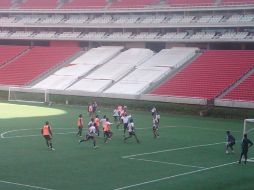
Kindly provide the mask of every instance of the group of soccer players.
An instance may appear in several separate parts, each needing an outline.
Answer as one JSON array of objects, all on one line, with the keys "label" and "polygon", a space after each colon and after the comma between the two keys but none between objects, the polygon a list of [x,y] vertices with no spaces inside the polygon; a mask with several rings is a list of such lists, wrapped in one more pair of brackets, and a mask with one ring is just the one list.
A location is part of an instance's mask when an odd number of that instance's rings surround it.
[{"label": "group of soccer players", "polygon": [[[244,164],[248,163],[247,162],[248,152],[249,146],[250,148],[253,144],[253,143],[249,138],[248,140],[247,134],[244,134],[243,141],[242,139],[241,146],[241,152],[240,157],[238,163],[239,164],[241,164],[242,159],[244,158]],[[227,154],[229,154],[230,153],[229,151],[231,151],[232,154],[233,152],[234,154],[234,150],[233,147],[235,144],[235,137],[229,132],[231,131],[228,131],[226,132],[227,136],[226,153]]]},{"label": "group of soccer players", "polygon": [[[102,125],[103,133],[104,143],[108,143],[111,139],[114,133],[111,130],[111,124],[115,124],[117,129],[119,129],[119,126],[123,125],[123,139],[125,143],[127,139],[134,137],[137,143],[141,143],[137,136],[135,132],[135,126],[134,121],[132,115],[128,113],[126,106],[119,105],[114,109],[113,113],[114,123],[110,122],[108,117],[105,115],[100,119],[96,113],[96,109],[90,110],[92,109],[88,109],[88,113],[91,118],[88,123],[88,127],[87,132],[84,138],[78,141],[79,143],[91,140],[93,141],[94,148],[97,148],[96,141],[96,136],[100,136],[100,128]],[[241,143],[241,152],[240,157],[238,163],[240,164],[243,158],[246,165],[248,152],[249,147],[253,145],[253,142],[249,139],[245,133],[243,139]],[[151,110],[152,118],[152,129],[154,138],[159,138],[159,131],[158,133],[159,128],[160,116],[158,111],[154,106]],[[47,120],[41,130],[41,134],[42,134],[46,141],[47,147],[52,150],[54,150],[52,143],[52,133],[50,125]],[[235,137],[228,130],[226,133],[227,137],[226,154],[234,153]],[[77,132],[76,136],[82,137],[82,133],[84,126],[84,119],[82,114],[79,114],[77,121],[78,132]],[[126,136],[126,131],[128,131],[129,136]],[[96,106],[97,108],[97,103]]]}]

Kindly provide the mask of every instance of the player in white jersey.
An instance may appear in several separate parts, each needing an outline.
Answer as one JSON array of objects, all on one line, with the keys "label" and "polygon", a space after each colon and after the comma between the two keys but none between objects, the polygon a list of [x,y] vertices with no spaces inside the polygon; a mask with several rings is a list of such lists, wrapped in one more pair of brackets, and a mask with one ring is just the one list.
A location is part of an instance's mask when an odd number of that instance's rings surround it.
[{"label": "player in white jersey", "polygon": [[88,132],[86,135],[84,139],[80,140],[79,139],[79,143],[87,141],[91,139],[93,140],[93,144],[95,149],[96,147],[97,149],[95,136],[97,136],[96,129],[97,128],[93,125],[89,127]]},{"label": "player in white jersey", "polygon": [[141,143],[140,142],[137,137],[135,133],[135,128],[133,119],[131,118],[129,122],[127,127],[129,134],[129,136],[124,138],[124,142],[126,142],[127,139],[132,137],[133,135],[135,138],[137,143]]},{"label": "player in white jersey", "polygon": [[129,120],[132,116],[131,115],[127,115],[127,113],[125,113],[124,116],[121,117],[122,123],[123,121],[124,128],[124,132],[123,136],[125,136],[125,133],[128,127],[129,121]]}]

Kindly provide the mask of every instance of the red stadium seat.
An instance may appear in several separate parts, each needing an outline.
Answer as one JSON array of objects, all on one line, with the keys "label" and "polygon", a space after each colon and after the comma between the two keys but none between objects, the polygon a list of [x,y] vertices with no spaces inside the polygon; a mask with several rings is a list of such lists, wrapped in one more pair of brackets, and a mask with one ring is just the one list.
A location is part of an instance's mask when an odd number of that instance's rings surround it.
[{"label": "red stadium seat", "polygon": [[3,66],[5,67],[0,68],[0,84],[7,85],[24,85],[30,82],[34,79],[46,72],[50,69],[61,63],[65,60],[69,58],[79,51],[81,49],[77,47],[33,47],[33,48],[13,62],[7,64]]},{"label": "red stadium seat", "polygon": [[206,52],[185,68],[173,77],[152,91],[150,94],[160,95],[167,96],[196,97],[201,98],[212,99],[219,95],[224,90],[241,78],[246,72],[254,66],[254,51],[232,50],[211,50]]}]

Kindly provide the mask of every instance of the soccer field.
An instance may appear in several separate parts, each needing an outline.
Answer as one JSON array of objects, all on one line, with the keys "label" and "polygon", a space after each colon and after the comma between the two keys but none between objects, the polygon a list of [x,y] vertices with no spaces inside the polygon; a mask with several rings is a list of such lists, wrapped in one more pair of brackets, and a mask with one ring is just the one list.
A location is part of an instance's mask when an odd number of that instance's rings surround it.
[{"label": "soccer field", "polygon": [[[89,120],[86,111],[86,107],[55,105],[51,107],[36,104],[30,105],[0,103],[0,131],[1,135],[0,142],[1,157],[0,166],[0,190],[31,190],[35,189],[50,190],[79,190],[83,189],[92,190],[118,190],[122,189],[137,190],[216,190],[250,190],[254,188],[253,172],[254,168],[254,162],[249,162],[245,165],[237,165],[236,162],[239,158],[240,152],[240,141],[242,136],[243,120],[230,120],[224,119],[161,113],[160,136],[157,140],[153,138],[151,116],[150,112],[130,111],[134,119],[137,135],[141,142],[137,144],[134,138],[129,139],[124,144],[122,127],[118,129],[112,125],[113,139],[105,145],[102,137],[97,138],[98,149],[94,149],[91,141],[79,144],[78,142],[80,138],[75,135],[77,131],[76,121],[80,112],[85,116],[85,124]],[[50,121],[53,131],[53,144],[55,151],[48,150],[44,140],[40,134],[40,130],[45,121]],[[230,130],[237,140],[234,154],[225,155],[226,130]],[[99,113],[101,117],[105,114],[113,121],[112,114],[113,107],[109,109],[101,109]],[[249,158],[254,158],[254,148],[250,148]],[[253,132],[248,138],[254,140]]]}]

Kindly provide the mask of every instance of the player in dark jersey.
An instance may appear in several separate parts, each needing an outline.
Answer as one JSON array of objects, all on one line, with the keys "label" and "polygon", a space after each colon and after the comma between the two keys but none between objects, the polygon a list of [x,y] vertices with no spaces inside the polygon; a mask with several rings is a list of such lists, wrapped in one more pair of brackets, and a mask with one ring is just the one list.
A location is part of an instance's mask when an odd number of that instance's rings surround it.
[{"label": "player in dark jersey", "polygon": [[227,131],[226,133],[227,135],[227,139],[226,150],[226,154],[229,154],[229,148],[231,151],[231,153],[234,153],[233,147],[235,144],[235,140],[234,136],[229,132],[231,131]]},{"label": "player in dark jersey", "polygon": [[241,144],[242,151],[240,157],[238,164],[239,163],[240,165],[243,155],[245,159],[244,164],[248,163],[247,162],[247,157],[249,146],[250,148],[253,144],[253,142],[247,138],[247,134],[244,134],[244,137]]}]

